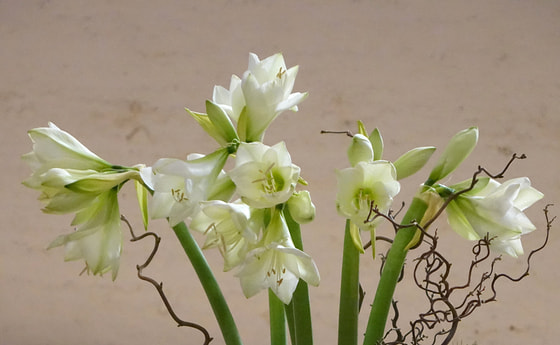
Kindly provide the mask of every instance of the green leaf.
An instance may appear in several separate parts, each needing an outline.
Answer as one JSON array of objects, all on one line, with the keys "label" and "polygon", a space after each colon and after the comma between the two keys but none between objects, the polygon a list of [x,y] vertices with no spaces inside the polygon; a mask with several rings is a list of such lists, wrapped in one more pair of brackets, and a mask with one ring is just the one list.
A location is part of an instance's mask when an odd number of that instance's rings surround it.
[{"label": "green leaf", "polygon": [[140,209],[142,216],[144,227],[146,231],[148,227],[149,216],[148,215],[148,191],[140,181],[136,180],[135,181],[135,185],[137,197],[139,204]]},{"label": "green leaf", "polygon": [[397,171],[397,180],[399,180],[412,175],[421,169],[425,165],[432,155],[436,149],[435,147],[417,147],[407,152],[401,156],[393,163]]}]

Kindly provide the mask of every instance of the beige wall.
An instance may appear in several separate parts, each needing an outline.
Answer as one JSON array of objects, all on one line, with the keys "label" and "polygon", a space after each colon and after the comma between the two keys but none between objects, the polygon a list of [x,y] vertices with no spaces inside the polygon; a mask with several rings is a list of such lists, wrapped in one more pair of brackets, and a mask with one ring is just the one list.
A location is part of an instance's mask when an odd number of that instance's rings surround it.
[{"label": "beige wall", "polygon": [[[269,145],[284,139],[296,164],[300,165],[318,208],[317,220],[303,229],[306,249],[315,259],[322,274],[322,286],[311,290],[317,344],[334,344],[343,221],[334,210],[334,168],[345,168],[346,137],[319,135],[321,129],[355,129],[355,120],[362,119],[369,128],[379,127],[385,137],[387,158],[392,159],[416,145],[443,145],[454,132],[472,125],[480,126],[480,144],[455,178],[466,178],[479,164],[499,170],[512,152],[526,153],[530,159],[515,164],[512,176],[528,175],[547,198],[528,213],[542,230],[544,220],[539,210],[547,202],[559,202],[560,100],[560,3],[555,1],[284,1],[30,1],[0,0],[0,155],[3,165],[1,182],[0,291],[0,344],[198,344],[198,332],[174,327],[151,286],[136,279],[134,266],[142,260],[150,245],[125,243],[119,278],[113,283],[109,277],[78,277],[82,263],[63,263],[61,249],[44,250],[56,235],[70,231],[70,217],[42,215],[36,193],[19,184],[30,172],[18,157],[32,149],[25,130],[52,122],[72,133],[99,155],[116,164],[153,163],[158,157],[182,157],[191,152],[209,153],[215,146],[186,114],[183,107],[201,111],[215,84],[228,86],[230,75],[244,72],[249,51],[264,57],[282,51],[289,66],[301,65],[295,89],[311,93],[298,112],[282,114],[264,139]],[[555,228],[548,250],[535,259],[532,277],[517,285],[502,282],[499,302],[485,307],[462,324],[457,342],[500,345],[555,344],[560,336],[556,321],[560,318],[558,244]],[[163,237],[162,251],[150,271],[166,288],[180,315],[208,326],[218,345],[223,343],[204,296],[173,235],[162,221],[151,224]],[[247,344],[263,345],[268,337],[266,293],[246,302],[235,277],[218,272]],[[132,189],[126,189],[121,200],[123,212],[140,228]],[[370,304],[379,261],[365,264],[363,280]],[[440,236],[458,251],[469,248],[441,223]],[[407,201],[422,178],[412,178],[398,200]],[[499,265],[508,272],[521,272],[522,262],[507,259]],[[541,243],[542,231],[526,236],[525,245],[529,249]],[[405,286],[397,292],[402,305],[413,294]],[[210,252],[211,264],[220,272],[220,259]]]}]

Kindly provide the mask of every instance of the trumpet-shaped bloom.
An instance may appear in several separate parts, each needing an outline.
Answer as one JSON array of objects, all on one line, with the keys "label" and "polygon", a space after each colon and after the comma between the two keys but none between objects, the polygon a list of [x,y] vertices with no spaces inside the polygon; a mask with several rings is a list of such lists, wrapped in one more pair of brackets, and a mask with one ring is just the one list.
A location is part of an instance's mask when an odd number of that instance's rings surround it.
[{"label": "trumpet-shaped bloom", "polygon": [[235,166],[228,174],[237,187],[237,193],[241,196],[243,201],[249,205],[256,208],[268,208],[286,202],[292,195],[299,178],[300,168],[291,162],[291,158],[283,141],[271,147],[258,142],[251,143],[241,143],[238,149]]},{"label": "trumpet-shaped bloom", "polygon": [[535,227],[523,211],[542,198],[543,194],[531,186],[528,178],[524,177],[510,180],[501,184],[491,178],[483,188],[477,188],[472,191],[461,194],[449,204],[446,209],[450,226],[459,234],[469,240],[476,240],[488,235],[491,240],[490,247],[495,251],[516,257],[523,254],[521,235],[534,231]]},{"label": "trumpet-shaped bloom", "polygon": [[201,212],[194,216],[190,224],[190,229],[201,232],[206,233],[206,240],[203,249],[217,247],[224,258],[224,271],[228,271],[242,263],[245,259],[246,255],[251,248],[251,245],[257,242],[260,227],[254,226],[251,221],[251,211],[249,206],[239,201],[228,203],[218,200],[214,200],[201,203]]},{"label": "trumpet-shaped bloom", "polygon": [[63,245],[65,249],[65,255],[64,257],[66,261],[83,259],[85,261],[87,270],[95,274],[103,274],[111,270],[113,281],[116,277],[118,272],[122,245],[122,237],[120,215],[117,198],[117,192],[114,188],[98,195],[88,206],[77,213],[72,224],[78,226],[76,231],[66,235],[62,235],[57,238],[49,245],[48,249]]},{"label": "trumpet-shaped bloom", "polygon": [[223,185],[218,181],[219,177],[227,178],[220,174],[227,158],[227,150],[219,150],[207,156],[195,155],[190,155],[186,161],[178,159],[164,158],[157,161],[151,169],[142,170],[142,176],[145,183],[154,191],[150,209],[151,218],[168,218],[171,226],[176,225],[187,218],[196,214],[200,209],[200,202],[206,200],[214,194],[220,194],[221,191],[216,191],[214,187]]},{"label": "trumpet-shaped bloom", "polygon": [[249,252],[246,260],[238,274],[244,294],[248,299],[262,290],[270,288],[284,304],[289,304],[295,289],[300,278],[314,286],[318,286],[320,278],[316,265],[310,256],[304,252],[294,247],[284,217],[280,211],[275,211],[265,233],[263,245]]},{"label": "trumpet-shaped bloom", "polygon": [[287,110],[298,111],[297,105],[307,97],[307,93],[292,92],[298,70],[297,66],[287,69],[282,54],[277,54],[260,60],[256,54],[251,53],[249,57],[248,70],[244,73],[242,78],[232,76],[229,90],[219,86],[214,87],[213,102],[222,107],[232,120],[238,122],[238,131],[241,140],[249,142],[254,141],[261,141],[265,131],[273,120],[281,113]]},{"label": "trumpet-shaped bloom", "polygon": [[337,211],[343,216],[351,220],[362,230],[373,230],[380,220],[375,220],[371,222],[366,222],[372,203],[382,213],[388,212],[394,197],[400,192],[400,185],[396,178],[396,171],[392,163],[380,160],[369,163],[365,162],[358,162],[355,167],[348,168],[337,171],[337,179],[338,189],[336,201]]}]

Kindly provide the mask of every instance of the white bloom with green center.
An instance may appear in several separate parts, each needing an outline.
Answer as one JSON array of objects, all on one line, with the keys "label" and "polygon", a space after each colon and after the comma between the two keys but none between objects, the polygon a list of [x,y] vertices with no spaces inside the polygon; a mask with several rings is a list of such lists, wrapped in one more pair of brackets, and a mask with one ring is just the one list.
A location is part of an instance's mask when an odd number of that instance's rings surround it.
[{"label": "white bloom with green center", "polygon": [[286,202],[292,195],[294,191],[300,175],[300,168],[292,163],[290,156],[283,141],[271,147],[259,142],[252,143],[241,143],[237,151],[235,167],[228,173],[237,188],[237,193],[241,196],[243,201],[252,207],[259,208],[268,208]]},{"label": "white bloom with green center", "polygon": [[380,218],[370,222],[365,223],[370,212],[371,206],[377,207],[379,212],[385,213],[389,210],[394,198],[400,191],[400,185],[396,178],[396,171],[392,163],[381,160],[371,162],[359,162],[353,167],[336,171],[338,190],[336,200],[336,204],[339,214],[351,220],[362,230],[373,230],[381,220]]},{"label": "white bloom with green center", "polygon": [[528,178],[523,177],[510,180],[502,184],[492,179],[480,179],[481,187],[459,195],[456,199],[450,202],[446,209],[450,226],[463,237],[470,240],[477,240],[488,235],[491,240],[490,247],[497,252],[506,254],[516,257],[523,254],[521,236],[536,229],[532,223],[523,211],[542,198],[544,194],[532,187]]},{"label": "white bloom with green center", "polygon": [[306,253],[294,247],[284,217],[281,212],[277,210],[273,212],[272,218],[266,230],[263,245],[249,252],[241,270],[237,273],[245,296],[250,298],[262,290],[270,288],[283,303],[289,304],[300,278],[313,286],[318,286],[320,281],[319,273],[313,259]]},{"label": "white bloom with green center", "polygon": [[121,223],[116,190],[112,189],[100,194],[84,208],[77,213],[71,225],[79,226],[76,231],[66,235],[62,235],[57,238],[49,245],[48,249],[63,245],[65,249],[65,255],[64,257],[66,261],[84,259],[86,264],[86,269],[96,275],[112,271],[112,280],[116,279],[119,267],[120,256],[122,249],[122,240]]},{"label": "white bloom with green center", "polygon": [[251,216],[251,211],[250,207],[239,200],[232,203],[228,203],[218,200],[214,200],[201,203],[201,211],[194,216],[190,224],[190,229],[201,232],[206,233],[206,240],[203,249],[217,247],[224,258],[224,271],[228,271],[242,263],[245,259],[247,253],[257,241],[260,227],[254,227],[250,220]]},{"label": "white bloom with green center", "polygon": [[287,69],[282,54],[277,54],[260,60],[256,54],[250,53],[248,69],[241,78],[234,75],[231,80],[229,90],[219,86],[214,87],[213,102],[222,107],[232,120],[238,123],[238,132],[241,140],[249,142],[262,140],[265,131],[273,120],[280,114],[287,110],[298,111],[297,105],[307,97],[307,93],[292,92],[298,70],[297,66]]},{"label": "white bloom with green center", "polygon": [[143,169],[142,174],[144,182],[154,191],[149,210],[151,218],[168,218],[171,226],[175,226],[182,221],[196,214],[200,209],[199,203],[213,197],[217,194],[221,194],[222,190],[216,190],[216,186],[228,188],[227,183],[223,184],[219,180],[228,178],[221,173],[228,155],[227,150],[223,149],[206,156],[198,155],[190,155],[186,161],[178,159],[164,158],[157,161],[151,169]]}]

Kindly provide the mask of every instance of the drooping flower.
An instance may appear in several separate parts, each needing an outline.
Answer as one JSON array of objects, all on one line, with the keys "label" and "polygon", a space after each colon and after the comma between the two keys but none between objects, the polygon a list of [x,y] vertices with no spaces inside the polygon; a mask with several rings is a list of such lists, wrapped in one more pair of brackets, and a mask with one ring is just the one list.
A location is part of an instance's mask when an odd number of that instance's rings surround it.
[{"label": "drooping flower", "polygon": [[241,196],[243,201],[252,207],[259,208],[268,208],[286,202],[292,195],[299,178],[300,168],[292,163],[290,156],[283,141],[271,147],[259,142],[241,143],[238,149],[234,168],[228,173],[237,188],[237,193]]},{"label": "drooping flower", "polygon": [[228,203],[218,200],[214,200],[201,203],[201,211],[194,216],[190,224],[190,229],[201,232],[206,233],[206,240],[203,249],[217,247],[224,258],[224,271],[228,271],[237,266],[243,262],[249,250],[252,249],[251,245],[256,243],[259,235],[260,227],[251,222],[251,211],[250,207],[239,200],[232,203]]},{"label": "drooping flower", "polygon": [[534,231],[535,227],[523,211],[542,198],[544,194],[532,187],[528,178],[523,177],[507,181],[502,184],[492,179],[480,179],[481,186],[470,191],[459,195],[456,199],[450,202],[446,210],[450,226],[463,237],[470,240],[476,240],[487,236],[491,239],[490,248],[497,252],[507,254],[516,257],[523,254],[521,235]]},{"label": "drooping flower", "polygon": [[64,245],[65,253],[64,259],[67,261],[84,259],[86,265],[86,269],[96,275],[112,271],[112,279],[115,280],[117,276],[122,246],[122,236],[120,215],[117,198],[117,192],[114,188],[96,196],[94,200],[78,212],[73,220],[72,225],[79,226],[75,232],[57,237],[49,246],[48,249]]},{"label": "drooping flower", "polygon": [[225,191],[228,199],[233,191],[227,183],[220,180],[228,178],[221,172],[229,153],[225,149],[221,149],[207,156],[195,155],[190,155],[186,161],[178,159],[164,158],[159,160],[149,169],[142,171],[143,180],[154,192],[149,209],[151,218],[168,218],[171,226],[175,226],[182,221],[196,214],[200,209],[200,202],[211,199],[215,199]]},{"label": "drooping flower", "polygon": [[283,303],[289,304],[299,279],[302,279],[312,286],[318,286],[320,279],[319,273],[313,260],[309,255],[295,247],[290,237],[286,222],[281,211],[274,210],[269,224],[266,229],[262,245],[249,252],[245,261],[237,275],[240,279],[243,292],[248,299],[264,289],[270,288]]},{"label": "drooping flower", "polygon": [[44,212],[58,214],[76,213],[72,224],[79,227],[73,234],[59,236],[49,247],[65,245],[65,260],[84,259],[89,270],[96,274],[101,274],[111,270],[115,279],[117,274],[122,242],[117,194],[120,186],[130,179],[140,180],[140,170],[143,166],[127,167],[113,165],[97,156],[68,133],[49,123],[49,127],[32,129],[28,132],[33,144],[33,151],[21,157],[32,168],[32,175],[22,183],[28,187],[39,190],[41,194],[39,200],[45,203]]},{"label": "drooping flower", "polygon": [[400,192],[400,187],[393,164],[387,161],[379,160],[370,163],[364,162],[357,163],[355,167],[348,168],[336,171],[338,190],[336,200],[336,204],[339,214],[351,220],[362,230],[370,230],[374,229],[381,219],[377,219],[366,223],[373,201],[373,206],[377,208],[379,212],[384,213],[388,211],[393,201],[393,198]]}]

